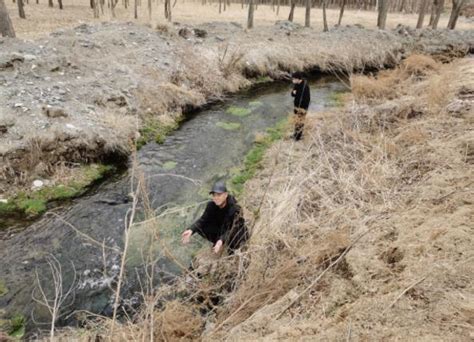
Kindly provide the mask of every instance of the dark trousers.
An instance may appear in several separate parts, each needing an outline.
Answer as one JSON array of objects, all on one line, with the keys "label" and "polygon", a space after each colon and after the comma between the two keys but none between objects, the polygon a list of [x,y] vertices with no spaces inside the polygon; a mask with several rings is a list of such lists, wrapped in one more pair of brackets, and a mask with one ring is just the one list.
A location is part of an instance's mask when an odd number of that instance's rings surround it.
[{"label": "dark trousers", "polygon": [[305,120],[307,112],[305,109],[301,108],[295,108],[294,111],[294,117],[295,125],[293,137],[294,140],[297,141],[301,140],[301,139],[303,135]]}]

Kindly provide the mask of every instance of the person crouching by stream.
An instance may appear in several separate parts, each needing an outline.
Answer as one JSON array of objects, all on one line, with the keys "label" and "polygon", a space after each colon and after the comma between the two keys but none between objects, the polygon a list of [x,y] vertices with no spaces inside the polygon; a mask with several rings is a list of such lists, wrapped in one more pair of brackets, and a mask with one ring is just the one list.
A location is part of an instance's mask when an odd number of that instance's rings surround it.
[{"label": "person crouching by stream", "polygon": [[188,244],[192,235],[197,233],[209,241],[213,244],[212,251],[218,255],[225,246],[229,254],[233,254],[236,249],[242,248],[249,238],[249,234],[243,217],[242,210],[233,196],[229,194],[225,185],[223,182],[217,182],[209,193],[212,195],[212,200],[208,202],[205,211],[198,220],[182,233],[182,244]]},{"label": "person crouching by stream", "polygon": [[292,74],[292,82],[294,85],[291,95],[294,97],[294,113],[295,127],[293,135],[293,139],[298,142],[303,136],[305,120],[307,112],[310,102],[310,89],[308,83],[301,72],[296,72]]}]

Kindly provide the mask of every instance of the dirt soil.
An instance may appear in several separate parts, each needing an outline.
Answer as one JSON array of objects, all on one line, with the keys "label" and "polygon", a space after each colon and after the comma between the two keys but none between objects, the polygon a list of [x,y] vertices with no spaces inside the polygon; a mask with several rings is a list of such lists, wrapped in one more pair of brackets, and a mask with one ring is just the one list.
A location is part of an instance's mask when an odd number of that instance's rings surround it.
[{"label": "dirt soil", "polygon": [[[178,26],[160,26],[155,29],[128,23],[83,24],[73,29],[58,30],[46,38],[35,41],[26,41],[15,39],[0,39],[0,154],[1,162],[0,193],[4,199],[22,187],[30,187],[33,179],[53,177],[55,166],[59,163],[68,165],[104,160],[115,160],[129,154],[131,142],[139,138],[139,131],[150,119],[171,127],[181,116],[183,111],[199,107],[206,103],[223,99],[225,94],[235,92],[264,76],[283,78],[288,71],[306,69],[327,71],[375,68],[396,64],[409,53],[419,50],[444,56],[463,55],[474,46],[473,31],[414,31],[401,27],[392,32],[366,30],[356,27],[344,27],[324,33],[302,28],[296,24],[280,22],[274,26],[249,33],[237,23],[213,23],[192,27]],[[317,43],[308,45],[309,40]]]}]

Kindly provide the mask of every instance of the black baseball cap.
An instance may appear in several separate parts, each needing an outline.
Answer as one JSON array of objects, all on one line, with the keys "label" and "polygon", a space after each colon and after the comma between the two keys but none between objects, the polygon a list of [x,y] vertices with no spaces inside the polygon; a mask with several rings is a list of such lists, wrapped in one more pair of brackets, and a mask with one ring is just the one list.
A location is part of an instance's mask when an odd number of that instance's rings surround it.
[{"label": "black baseball cap", "polygon": [[300,72],[296,71],[298,72],[293,72],[292,74],[292,78],[297,79],[302,79],[304,78],[304,74],[301,72]]},{"label": "black baseball cap", "polygon": [[227,190],[226,186],[224,182],[216,182],[209,193],[210,194],[218,193],[222,193],[227,192]]}]

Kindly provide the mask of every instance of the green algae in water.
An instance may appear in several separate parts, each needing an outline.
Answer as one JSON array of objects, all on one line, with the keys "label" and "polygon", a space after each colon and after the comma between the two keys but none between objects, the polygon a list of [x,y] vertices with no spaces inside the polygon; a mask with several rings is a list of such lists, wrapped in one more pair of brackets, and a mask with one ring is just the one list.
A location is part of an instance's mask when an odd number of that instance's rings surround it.
[{"label": "green algae in water", "polygon": [[249,101],[249,106],[254,108],[256,107],[260,107],[263,103],[259,101],[251,101],[250,103]]},{"label": "green algae in water", "polygon": [[228,108],[226,112],[235,116],[244,117],[250,114],[251,112],[251,110],[247,108],[240,107],[234,106],[232,106]]},{"label": "green algae in water", "polygon": [[240,123],[232,122],[217,122],[216,125],[217,126],[226,130],[236,130],[240,128],[241,126],[241,124]]},{"label": "green algae in water", "polygon": [[177,165],[177,162],[171,161],[167,161],[169,162],[165,162],[162,166],[164,170],[170,170],[174,169]]}]

